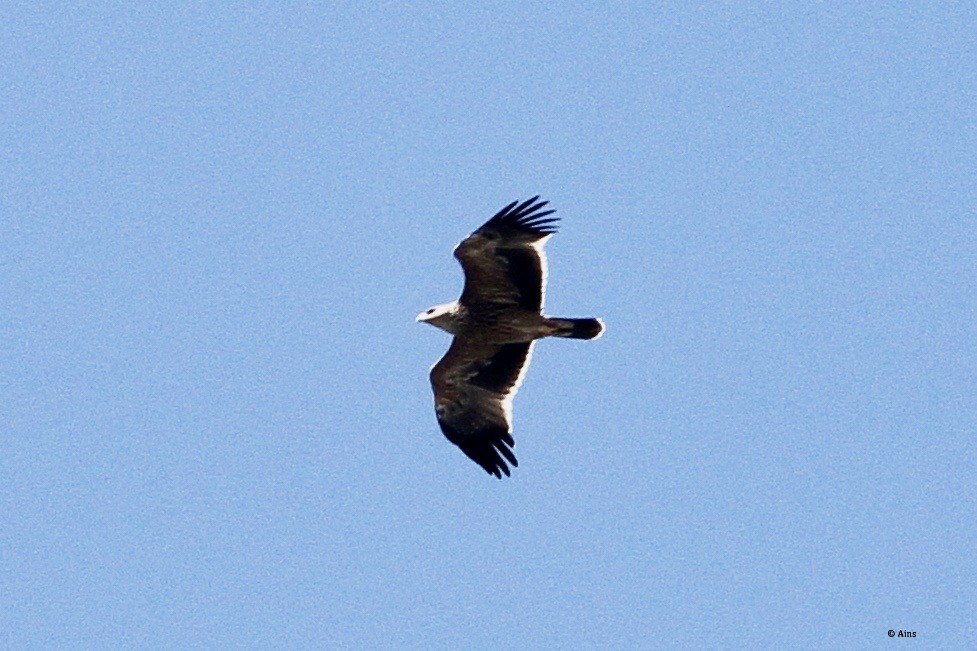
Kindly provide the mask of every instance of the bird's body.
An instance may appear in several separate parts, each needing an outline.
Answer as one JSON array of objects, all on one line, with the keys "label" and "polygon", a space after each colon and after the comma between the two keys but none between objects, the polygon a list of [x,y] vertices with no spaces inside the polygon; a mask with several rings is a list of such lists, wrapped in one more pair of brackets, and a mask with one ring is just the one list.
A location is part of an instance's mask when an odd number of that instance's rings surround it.
[{"label": "bird's body", "polygon": [[514,201],[459,244],[454,253],[465,271],[465,284],[461,297],[456,301],[431,308],[418,316],[418,320],[429,323],[454,335],[452,344],[445,356],[432,368],[430,376],[435,396],[435,409],[439,424],[446,437],[489,473],[499,477],[511,474],[507,464],[518,465],[511,448],[515,445],[511,433],[511,403],[529,363],[534,340],[552,336],[592,340],[603,332],[603,324],[597,319],[562,319],[542,315],[547,269],[543,245],[555,229],[556,218],[546,218],[553,210],[538,212],[547,204],[534,197],[521,204]]},{"label": "bird's body", "polygon": [[432,324],[454,335],[485,343],[506,343],[527,342],[553,335],[558,329],[557,325],[537,311],[499,303],[490,303],[469,307],[457,302],[438,307],[444,308],[444,318],[437,322],[429,320]]}]

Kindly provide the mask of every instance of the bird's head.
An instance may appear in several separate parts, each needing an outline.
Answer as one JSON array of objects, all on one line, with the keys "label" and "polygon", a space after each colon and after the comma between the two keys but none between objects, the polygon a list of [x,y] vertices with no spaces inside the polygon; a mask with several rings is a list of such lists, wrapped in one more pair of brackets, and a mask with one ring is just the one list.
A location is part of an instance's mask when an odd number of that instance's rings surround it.
[{"label": "bird's head", "polygon": [[435,306],[417,315],[416,320],[419,322],[424,322],[454,334],[458,307],[457,302]]}]

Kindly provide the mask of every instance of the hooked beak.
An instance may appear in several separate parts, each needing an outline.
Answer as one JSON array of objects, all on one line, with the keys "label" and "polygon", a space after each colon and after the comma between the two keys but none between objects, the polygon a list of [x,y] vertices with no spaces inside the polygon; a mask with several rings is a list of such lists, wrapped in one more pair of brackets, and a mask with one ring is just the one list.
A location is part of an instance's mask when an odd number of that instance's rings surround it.
[{"label": "hooked beak", "polygon": [[416,319],[416,322],[422,322],[426,321],[425,317],[427,313],[423,312],[422,312],[417,315]]}]

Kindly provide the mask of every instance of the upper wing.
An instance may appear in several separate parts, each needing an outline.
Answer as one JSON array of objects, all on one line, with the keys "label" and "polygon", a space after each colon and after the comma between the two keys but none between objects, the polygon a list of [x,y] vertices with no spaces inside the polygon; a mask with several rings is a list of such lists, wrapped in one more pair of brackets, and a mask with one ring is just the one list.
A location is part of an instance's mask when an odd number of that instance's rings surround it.
[{"label": "upper wing", "polygon": [[546,273],[546,260],[543,246],[547,238],[556,231],[557,217],[546,218],[555,210],[540,211],[548,202],[537,202],[537,196],[522,203],[514,202],[508,205],[458,245],[453,253],[465,271],[465,283],[460,302],[469,305],[481,302],[508,303],[536,311],[541,310],[545,291]]},{"label": "upper wing", "polygon": [[515,468],[518,464],[511,448],[515,445],[511,433],[511,403],[530,361],[532,343],[517,343],[500,345],[475,343],[456,336],[447,353],[433,368],[430,375],[435,398],[435,409],[439,424],[446,437],[487,472],[501,478],[502,474],[511,475],[507,462]]}]

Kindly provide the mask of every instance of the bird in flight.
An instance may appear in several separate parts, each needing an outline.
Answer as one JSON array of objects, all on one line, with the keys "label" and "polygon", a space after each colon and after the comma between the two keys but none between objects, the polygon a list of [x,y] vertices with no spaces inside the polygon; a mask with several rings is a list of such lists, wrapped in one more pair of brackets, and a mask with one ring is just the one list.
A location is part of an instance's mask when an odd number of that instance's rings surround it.
[{"label": "bird in flight", "polygon": [[518,465],[513,450],[511,403],[528,367],[535,340],[551,336],[579,339],[595,339],[605,330],[602,322],[595,318],[555,318],[542,315],[547,269],[544,244],[555,231],[558,218],[549,217],[555,210],[541,210],[548,204],[537,196],[526,201],[510,203],[458,245],[453,252],[464,270],[465,284],[459,300],[433,307],[417,315],[417,320],[440,328],[455,336],[448,351],[430,370],[436,415],[444,436],[487,472],[499,478]]}]

